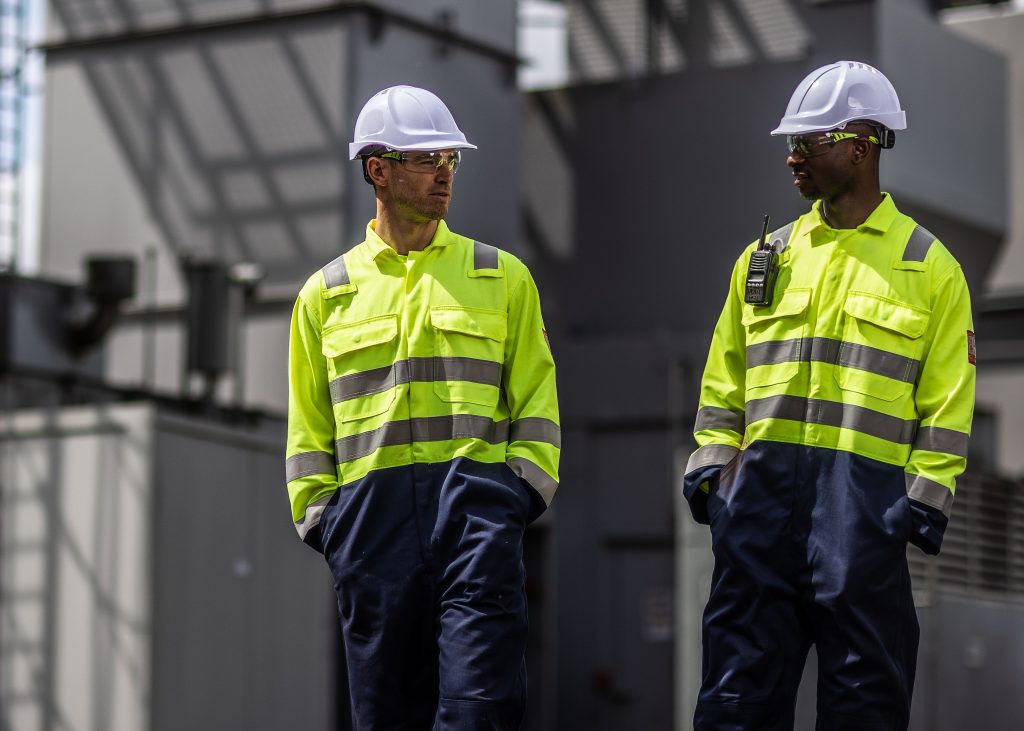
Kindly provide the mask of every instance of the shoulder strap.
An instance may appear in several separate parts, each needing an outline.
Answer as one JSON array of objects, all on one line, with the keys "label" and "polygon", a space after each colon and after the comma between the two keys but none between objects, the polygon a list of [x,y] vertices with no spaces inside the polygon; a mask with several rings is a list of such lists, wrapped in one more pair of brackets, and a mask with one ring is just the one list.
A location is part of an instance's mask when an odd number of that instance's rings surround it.
[{"label": "shoulder strap", "polygon": [[506,276],[500,264],[499,249],[478,241],[473,241],[473,256],[472,267],[468,272],[469,278],[490,278],[501,279]]},{"label": "shoulder strap", "polygon": [[924,262],[930,249],[937,238],[922,226],[916,225],[908,240],[904,250],[902,261],[909,261]]},{"label": "shoulder strap", "polygon": [[338,286],[350,283],[347,267],[344,259],[344,255],[341,255],[327,265],[322,269],[324,285],[325,289],[332,289]]},{"label": "shoulder strap", "polygon": [[497,248],[478,241],[474,241],[474,257],[473,268],[478,271],[483,269],[488,270],[497,270],[499,267],[499,254]]},{"label": "shoulder strap", "polygon": [[782,253],[787,247],[796,221],[792,221],[771,233],[768,240],[771,247],[778,253]]},{"label": "shoulder strap", "polygon": [[338,295],[350,293],[357,291],[357,287],[351,282],[345,259],[343,254],[328,264],[321,270],[323,282],[322,295],[325,299],[333,298]]}]

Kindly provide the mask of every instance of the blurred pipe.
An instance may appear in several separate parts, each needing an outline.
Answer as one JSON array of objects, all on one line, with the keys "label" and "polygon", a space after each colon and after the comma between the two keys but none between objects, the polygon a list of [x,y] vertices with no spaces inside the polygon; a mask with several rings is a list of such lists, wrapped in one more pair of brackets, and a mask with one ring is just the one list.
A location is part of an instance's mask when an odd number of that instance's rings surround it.
[{"label": "blurred pipe", "polygon": [[156,377],[156,343],[155,339],[156,311],[157,261],[158,251],[156,247],[151,245],[146,248],[144,256],[144,298],[147,310],[142,328],[143,332],[143,342],[142,361],[143,365],[142,384],[145,389],[155,389]]},{"label": "blurred pipe", "polygon": [[186,336],[186,396],[191,374],[198,373],[204,378],[203,400],[212,404],[218,379],[231,368],[233,362],[234,326],[237,309],[232,300],[232,288],[227,265],[221,262],[186,260],[183,265],[188,287],[188,301],[185,312]]}]

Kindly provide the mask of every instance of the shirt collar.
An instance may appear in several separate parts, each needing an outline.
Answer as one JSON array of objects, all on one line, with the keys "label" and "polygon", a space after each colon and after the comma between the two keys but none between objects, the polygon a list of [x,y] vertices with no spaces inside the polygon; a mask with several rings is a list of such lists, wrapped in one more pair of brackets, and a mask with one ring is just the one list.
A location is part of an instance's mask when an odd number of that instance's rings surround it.
[{"label": "shirt collar", "polygon": [[[395,250],[375,232],[376,219],[372,219],[366,226],[366,232],[365,243],[372,259],[376,259],[383,254],[396,254]],[[445,221],[441,219],[438,223],[435,233],[427,248],[447,246],[454,242],[455,236],[448,228]]]},{"label": "shirt collar", "polygon": [[[857,227],[857,231],[870,230],[885,234],[895,220],[899,213],[889,194],[883,192],[883,199],[862,224]],[[821,215],[821,199],[814,202],[812,209],[815,215],[813,228],[823,228],[828,227]]]},{"label": "shirt collar", "polygon": [[858,230],[870,229],[885,234],[897,217],[898,211],[896,207],[888,193],[883,193],[883,199],[879,204],[863,223],[858,228]]}]

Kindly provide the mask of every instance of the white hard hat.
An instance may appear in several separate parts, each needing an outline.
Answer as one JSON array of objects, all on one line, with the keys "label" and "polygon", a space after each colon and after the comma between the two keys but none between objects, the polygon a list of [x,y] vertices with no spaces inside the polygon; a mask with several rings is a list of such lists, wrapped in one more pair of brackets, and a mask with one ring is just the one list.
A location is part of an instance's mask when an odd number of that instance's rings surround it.
[{"label": "white hard hat", "polygon": [[859,62],[839,61],[819,68],[807,75],[794,91],[780,124],[771,135],[795,135],[818,131],[826,131],[841,128],[847,123],[856,120],[870,121],[892,130],[906,129],[906,117],[893,86],[883,74],[872,66]]},{"label": "white hard hat", "polygon": [[349,144],[350,159],[356,160],[366,148],[383,146],[396,150],[476,149],[459,129],[446,105],[435,94],[417,87],[400,85],[387,88],[377,93],[366,102],[356,120],[354,132],[354,141]]}]

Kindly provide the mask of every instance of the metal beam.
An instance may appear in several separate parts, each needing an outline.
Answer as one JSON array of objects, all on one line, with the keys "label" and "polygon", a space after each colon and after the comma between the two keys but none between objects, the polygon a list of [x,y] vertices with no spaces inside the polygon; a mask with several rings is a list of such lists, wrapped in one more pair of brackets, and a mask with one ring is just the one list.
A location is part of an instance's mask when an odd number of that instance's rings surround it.
[{"label": "metal beam", "polygon": [[102,34],[37,45],[36,49],[45,52],[50,59],[57,60],[72,53],[102,49],[107,50],[160,39],[193,39],[198,35],[268,26],[280,27],[282,23],[357,13],[363,13],[382,23],[396,25],[412,31],[429,35],[443,46],[453,46],[464,49],[511,67],[524,63],[514,52],[459,32],[444,22],[432,23],[415,16],[382,6],[371,0],[333,0],[285,10],[270,10],[247,16],[209,21],[188,21],[145,29],[136,29],[110,34]]},{"label": "metal beam", "polygon": [[1012,292],[1011,293],[989,294],[983,296],[977,308],[977,327],[979,346],[979,365],[1017,365],[1024,364],[1024,293]]}]

